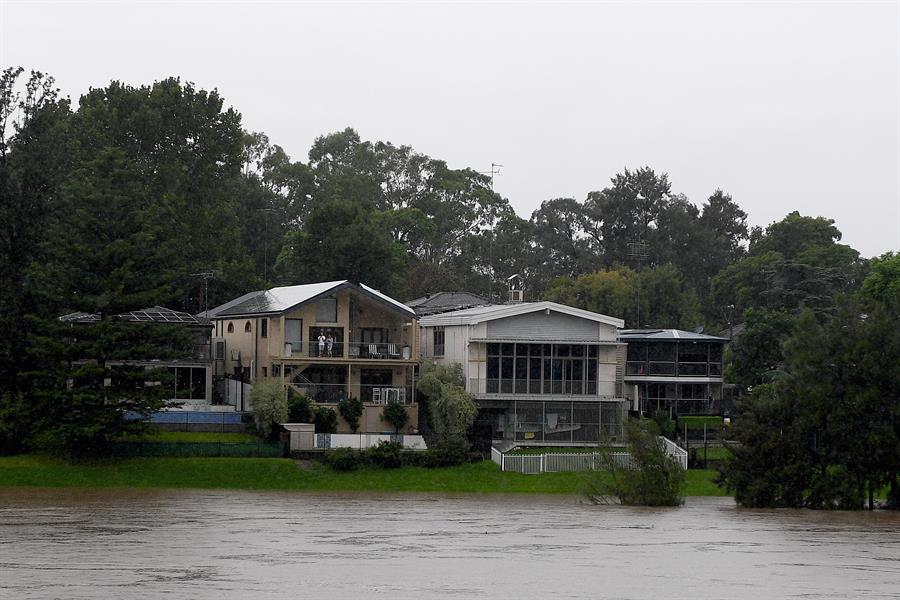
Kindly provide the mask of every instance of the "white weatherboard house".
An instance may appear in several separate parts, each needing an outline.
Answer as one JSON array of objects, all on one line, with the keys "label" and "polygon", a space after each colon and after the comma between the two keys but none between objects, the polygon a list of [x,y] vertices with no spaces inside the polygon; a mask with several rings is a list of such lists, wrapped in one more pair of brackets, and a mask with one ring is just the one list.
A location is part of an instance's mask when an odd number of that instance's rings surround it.
[{"label": "white weatherboard house", "polygon": [[623,383],[625,363],[625,344],[617,341],[617,329],[625,325],[620,319],[551,302],[528,302],[484,306],[423,317],[419,320],[422,357],[444,364],[457,363],[462,365],[468,392],[474,396],[479,406],[479,420],[491,422],[492,439],[523,445],[548,445],[571,446],[597,443],[602,429],[613,437],[619,436],[624,408]]}]

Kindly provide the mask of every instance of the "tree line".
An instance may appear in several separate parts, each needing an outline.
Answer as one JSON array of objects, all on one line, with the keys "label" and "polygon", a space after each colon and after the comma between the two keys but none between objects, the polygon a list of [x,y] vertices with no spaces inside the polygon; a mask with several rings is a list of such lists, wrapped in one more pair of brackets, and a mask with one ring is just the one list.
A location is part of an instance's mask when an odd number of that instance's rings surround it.
[{"label": "tree line", "polygon": [[[800,393],[793,379],[806,371],[794,362],[805,352],[823,368],[838,358],[816,354],[791,336],[802,330],[810,339],[839,341],[829,334],[838,322],[864,333],[877,324],[897,333],[896,313],[887,308],[900,294],[896,254],[868,260],[844,243],[832,219],[793,212],[764,228],[749,226],[747,213],[724,191],[715,188],[699,207],[675,189],[667,174],[645,167],[625,169],[582,198],[549,198],[526,219],[516,214],[508,200],[493,190],[490,177],[471,168],[453,168],[406,145],[365,140],[352,128],[316,137],[306,160],[295,160],[264,134],[245,130],[239,113],[218,94],[174,77],[139,87],[116,82],[89,91],[75,102],[62,95],[49,74],[8,67],[0,78],[0,286],[2,290],[0,352],[0,438],[4,414],[19,414],[47,389],[45,374],[54,360],[55,318],[73,310],[108,315],[157,304],[194,313],[257,288],[334,279],[360,280],[402,300],[441,290],[465,290],[498,300],[505,278],[517,273],[524,279],[528,300],[547,299],[623,318],[628,326],[698,328],[741,333],[728,358],[728,378],[740,388],[748,415],[772,394]],[[853,311],[877,316],[860,324],[852,320]],[[887,405],[896,406],[896,389],[886,388]],[[815,425],[817,449],[829,438]],[[897,434],[895,411],[886,417]],[[896,374],[898,361],[881,370]]]}]

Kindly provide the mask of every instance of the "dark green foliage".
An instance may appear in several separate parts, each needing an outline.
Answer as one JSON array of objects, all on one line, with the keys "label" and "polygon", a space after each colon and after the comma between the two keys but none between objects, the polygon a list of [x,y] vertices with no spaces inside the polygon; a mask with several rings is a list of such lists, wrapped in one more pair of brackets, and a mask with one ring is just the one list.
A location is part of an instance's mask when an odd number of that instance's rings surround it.
[{"label": "dark green foliage", "polygon": [[670,438],[672,438],[676,431],[676,423],[674,419],[672,419],[668,411],[663,410],[659,410],[653,413],[652,419],[660,435]]},{"label": "dark green foliage", "polygon": [[278,259],[278,268],[281,276],[291,281],[302,282],[328,281],[346,279],[356,282],[362,282],[380,289],[391,289],[397,285],[396,279],[403,261],[403,248],[391,237],[389,229],[385,225],[385,216],[355,200],[333,199],[318,205],[313,209],[302,230],[289,233],[285,239],[285,245]]},{"label": "dark green foliage", "polygon": [[655,427],[633,420],[626,422],[628,449],[633,464],[627,466],[616,460],[608,449],[600,452],[601,467],[587,480],[586,494],[592,502],[606,504],[616,500],[625,505],[638,506],[677,506],[683,504],[686,472],[676,461],[667,455]]},{"label": "dark green foliage", "polygon": [[352,471],[362,466],[363,460],[361,452],[355,449],[349,448],[339,448],[335,449],[330,449],[325,451],[325,462],[332,468],[339,471]]},{"label": "dark green foliage", "polygon": [[466,433],[472,425],[477,413],[477,406],[472,398],[465,390],[461,365],[455,364],[447,366],[428,361],[423,361],[419,383],[419,391],[426,399],[431,426],[437,435],[437,443],[468,447]]},{"label": "dark green foliage", "polygon": [[783,343],[785,365],[782,375],[770,384],[754,387],[752,395],[739,404],[739,416],[731,434],[740,444],[725,469],[726,480],[739,503],[749,506],[781,506],[823,508],[860,508],[867,496],[871,507],[873,490],[882,486],[897,487],[900,474],[900,368],[900,349],[898,315],[882,306],[872,304],[865,309],[851,298],[841,299],[832,317],[820,322],[810,310],[800,314],[793,335]]},{"label": "dark green foliage", "polygon": [[308,423],[313,420],[313,413],[310,399],[304,395],[295,394],[291,388],[288,388],[288,422],[295,423]]},{"label": "dark green foliage", "polygon": [[26,401],[24,395],[20,393],[4,392],[0,395],[0,455],[15,454],[26,449],[35,428],[36,420],[32,406]]},{"label": "dark green foliage", "polygon": [[390,469],[395,468],[399,468],[403,463],[402,457],[403,445],[397,442],[387,441],[384,440],[366,450],[366,456],[371,463],[382,468]]},{"label": "dark green foliage", "polygon": [[335,433],[337,428],[337,414],[333,409],[325,407],[319,406],[313,410],[314,417],[315,429],[315,433]]},{"label": "dark green foliage", "polygon": [[363,405],[360,399],[353,397],[343,398],[338,404],[338,411],[351,428],[352,432],[356,432],[359,426],[359,420],[363,413]]},{"label": "dark green foliage", "polygon": [[447,439],[439,442],[428,449],[426,453],[426,464],[431,467],[445,467],[459,465],[463,464],[469,461],[469,443],[464,439]]},{"label": "dark green foliage", "polygon": [[408,412],[405,406],[398,401],[392,400],[385,405],[382,416],[381,417],[383,421],[394,427],[396,432],[397,432],[405,426],[408,420]]}]

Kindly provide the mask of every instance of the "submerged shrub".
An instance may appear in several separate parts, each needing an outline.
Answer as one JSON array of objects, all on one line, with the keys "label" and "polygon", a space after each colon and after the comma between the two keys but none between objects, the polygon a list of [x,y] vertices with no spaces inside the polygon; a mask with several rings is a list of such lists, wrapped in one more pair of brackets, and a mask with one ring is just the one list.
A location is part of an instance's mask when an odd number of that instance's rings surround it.
[{"label": "submerged shrub", "polygon": [[608,450],[600,452],[601,467],[588,478],[585,492],[591,502],[602,504],[608,504],[616,500],[622,504],[636,506],[680,506],[683,502],[683,492],[685,481],[685,471],[678,462],[669,456],[656,433],[656,428],[630,420],[626,425],[630,462],[620,461]]}]

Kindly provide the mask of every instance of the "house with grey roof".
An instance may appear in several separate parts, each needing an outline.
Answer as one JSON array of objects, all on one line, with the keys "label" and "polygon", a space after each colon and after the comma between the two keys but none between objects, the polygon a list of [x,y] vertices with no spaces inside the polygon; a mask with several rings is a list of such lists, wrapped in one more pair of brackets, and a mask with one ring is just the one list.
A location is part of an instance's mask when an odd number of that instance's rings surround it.
[{"label": "house with grey roof", "polygon": [[491,439],[521,445],[546,445],[575,446],[597,444],[602,430],[614,438],[620,434],[625,402],[623,391],[625,360],[625,344],[617,339],[617,330],[625,325],[621,319],[551,302],[520,302],[503,305],[489,305],[426,316],[420,318],[422,356],[443,364],[456,363],[462,365],[468,391],[479,404],[479,422],[490,429]]},{"label": "house with grey roof", "polygon": [[[361,399],[366,409],[360,423],[360,432],[391,432],[391,426],[380,419],[384,405],[392,400],[406,404],[409,418],[406,434],[417,428],[418,408],[415,399],[415,368],[419,359],[416,313],[406,305],[366,285],[341,280],[272,288],[248,293],[207,311],[213,326],[215,367],[217,376],[247,384],[274,378],[295,392],[309,396],[316,405],[335,407],[343,398],[354,397]],[[338,433],[350,432],[349,425],[339,418]],[[246,399],[239,399],[242,409],[247,409]]]},{"label": "house with grey roof", "polygon": [[627,358],[625,376],[625,393],[633,410],[649,415],[659,410],[669,411],[672,416],[714,414],[720,414],[723,389],[723,350],[728,338],[674,329],[624,329],[619,332],[618,339],[627,344]]}]

